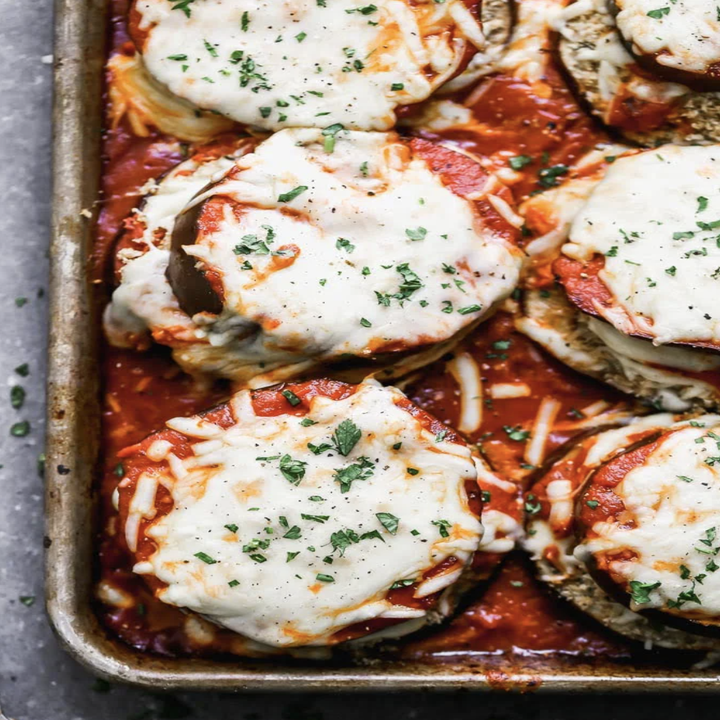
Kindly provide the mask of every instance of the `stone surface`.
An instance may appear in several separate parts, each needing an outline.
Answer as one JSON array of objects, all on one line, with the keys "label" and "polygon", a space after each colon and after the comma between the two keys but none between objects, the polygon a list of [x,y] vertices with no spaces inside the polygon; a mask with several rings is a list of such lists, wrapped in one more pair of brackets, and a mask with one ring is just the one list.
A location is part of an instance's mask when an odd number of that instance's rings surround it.
[{"label": "stone surface", "polygon": [[[0,344],[0,378],[6,378],[0,399],[0,616],[0,713],[16,720],[119,720],[165,718],[318,720],[341,717],[347,720],[386,716],[424,720],[434,718],[550,719],[575,716],[588,719],[645,720],[670,713],[710,718],[716,711],[716,701],[710,698],[575,697],[484,695],[466,693],[332,696],[186,694],[172,697],[98,683],[61,651],[47,624],[42,602],[42,483],[37,471],[37,458],[42,449],[46,299],[43,294],[46,286],[49,197],[52,11],[51,0],[0,0],[0,185],[3,211],[0,215],[0,244],[5,252],[0,267],[0,311],[3,317],[3,340]],[[22,409],[14,409],[9,401],[12,386],[22,385],[27,396]],[[11,425],[27,420],[32,428],[25,438],[10,435]],[[24,378],[13,369],[27,362],[30,374]]]}]

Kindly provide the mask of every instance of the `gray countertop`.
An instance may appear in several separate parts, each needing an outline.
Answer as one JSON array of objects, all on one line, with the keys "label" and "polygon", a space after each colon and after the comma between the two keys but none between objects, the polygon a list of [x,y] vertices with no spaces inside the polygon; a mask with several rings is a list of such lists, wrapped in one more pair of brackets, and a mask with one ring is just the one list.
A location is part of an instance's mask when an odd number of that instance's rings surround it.
[{"label": "gray countertop", "polygon": [[[404,718],[538,718],[545,719],[580,716],[591,720],[605,718],[643,720],[670,712],[704,717],[716,712],[717,701],[711,698],[581,697],[486,695],[464,693],[330,696],[189,694],[180,696],[162,696],[131,688],[99,684],[60,649],[48,625],[42,601],[42,482],[36,465],[42,449],[46,320],[46,284],[49,213],[52,0],[0,0],[0,183],[3,211],[0,215],[0,242],[6,251],[0,264],[0,310],[4,318],[4,340],[0,345],[0,377],[6,377],[5,401],[0,400],[0,613],[0,714],[16,720],[118,720],[165,718],[221,718],[307,720],[342,717],[352,720],[389,714]],[[27,397],[21,409],[14,409],[9,399],[12,386],[23,386]],[[32,430],[24,437],[11,436],[12,425],[27,420]],[[24,378],[14,369],[26,363],[30,373]]]}]

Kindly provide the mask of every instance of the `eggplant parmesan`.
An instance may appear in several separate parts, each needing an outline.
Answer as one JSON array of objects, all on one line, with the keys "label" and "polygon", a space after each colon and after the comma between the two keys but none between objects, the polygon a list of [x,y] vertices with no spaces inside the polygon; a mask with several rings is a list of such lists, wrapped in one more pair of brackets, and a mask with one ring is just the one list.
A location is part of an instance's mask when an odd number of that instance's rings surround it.
[{"label": "eggplant parmesan", "polygon": [[560,34],[559,53],[566,71],[593,113],[626,137],[642,145],[651,146],[667,142],[690,144],[720,141],[720,64],[720,22],[714,5],[704,0],[681,0],[664,4],[646,0],[574,0],[552,20]]},{"label": "eggplant parmesan", "polygon": [[[655,672],[662,665],[701,657],[653,650],[717,651],[715,467],[720,467],[720,417],[698,414],[720,409],[720,347],[714,305],[720,231],[714,38],[706,6],[683,0],[652,8],[642,1],[488,0],[391,0],[376,3],[195,0],[113,0],[103,178],[92,282],[115,285],[105,313],[103,456],[96,594],[102,624],[135,649],[170,657],[331,659],[335,663],[447,660],[500,678],[540,653],[548,671],[562,663],[597,661],[599,673],[617,674],[616,659]],[[593,114],[631,141],[619,145]],[[674,413],[644,416],[647,404]]]},{"label": "eggplant parmesan", "polygon": [[277,382],[322,363],[361,362],[365,368],[386,367],[385,378],[433,360],[496,308],[516,286],[522,255],[515,245],[518,221],[509,191],[470,156],[420,139],[405,141],[392,134],[332,130],[284,130],[267,139],[201,192],[175,218],[171,236],[138,257],[129,258],[105,320],[111,338],[118,344],[136,346],[145,342],[144,327],[156,340],[173,347],[175,359],[187,370],[246,382],[260,374]]},{"label": "eggplant parmesan", "polygon": [[321,4],[313,0],[217,0],[213,2],[179,2],[175,0],[133,0],[128,29],[148,71],[175,94],[204,109],[215,111],[246,125],[275,131],[287,127],[324,127],[337,122],[356,130],[387,130],[394,126],[396,108],[423,100],[457,72],[474,48],[484,49],[486,42],[478,19],[462,0],[381,0],[365,5],[349,0]]},{"label": "eggplant parmesan", "polygon": [[[714,289],[720,272],[720,253],[715,242],[720,222],[714,219],[720,208],[714,188],[720,173],[718,147],[665,146],[653,151],[625,153],[593,176],[569,181],[567,189],[558,188],[555,199],[541,196],[523,209],[528,217],[553,215],[554,207],[563,204],[564,225],[549,232],[557,232],[555,243],[567,237],[551,267],[561,286],[532,289],[526,296],[519,327],[568,364],[675,412],[696,403],[711,408],[717,406],[720,361]],[[573,208],[569,220],[567,197],[574,190],[580,200]]]},{"label": "eggplant parmesan", "polygon": [[720,420],[718,416],[702,416],[682,422],[669,415],[653,415],[582,439],[542,472],[525,497],[529,515],[525,545],[535,560],[541,578],[553,586],[563,597],[615,631],[646,644],[679,649],[716,649],[720,643],[707,635],[717,613],[714,596],[715,538],[719,507],[714,469],[719,436],[714,431]]},{"label": "eggplant parmesan", "polygon": [[454,585],[468,570],[482,534],[477,473],[469,447],[453,432],[411,403],[398,391],[368,381],[356,387],[324,379],[252,392],[242,390],[227,403],[200,415],[169,420],[164,430],[123,451],[126,473],[118,488],[120,522],[128,548],[136,557],[135,572],[145,576],[159,599],[196,612],[255,641],[275,647],[329,645],[378,633],[404,634],[450,612]]}]

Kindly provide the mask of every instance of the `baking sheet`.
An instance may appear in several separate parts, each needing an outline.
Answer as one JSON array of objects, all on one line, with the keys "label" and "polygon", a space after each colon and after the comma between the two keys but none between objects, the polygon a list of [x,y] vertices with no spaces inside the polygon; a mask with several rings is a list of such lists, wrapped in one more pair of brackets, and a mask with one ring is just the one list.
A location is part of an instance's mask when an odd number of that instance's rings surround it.
[{"label": "baking sheet", "polygon": [[229,662],[162,658],[140,653],[107,635],[92,609],[94,514],[93,480],[98,460],[100,425],[98,356],[98,326],[93,299],[95,290],[88,282],[86,269],[91,242],[100,171],[100,132],[106,10],[104,0],[58,0],[56,5],[54,179],[53,228],[51,266],[46,503],[46,580],[47,606],[52,625],[71,655],[94,672],[106,678],[155,688],[239,690],[386,690],[420,688],[449,689],[497,689],[519,691],[710,691],[720,687],[717,672],[711,669],[686,671],[602,662],[585,663],[555,656],[502,658],[477,656],[454,662],[416,663],[376,660],[370,664],[345,666],[278,661],[255,662],[235,659]]}]

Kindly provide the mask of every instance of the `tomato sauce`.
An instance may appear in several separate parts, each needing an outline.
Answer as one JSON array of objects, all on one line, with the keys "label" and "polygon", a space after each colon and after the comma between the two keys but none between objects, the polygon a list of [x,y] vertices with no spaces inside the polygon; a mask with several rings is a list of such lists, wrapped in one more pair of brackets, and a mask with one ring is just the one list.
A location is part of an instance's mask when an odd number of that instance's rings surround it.
[{"label": "tomato sauce", "polygon": [[[143,353],[105,347],[102,368],[104,388],[104,475],[99,479],[100,515],[98,546],[98,579],[133,599],[132,604],[98,602],[98,614],[109,631],[136,649],[168,656],[231,657],[236,651],[237,635],[217,627],[208,643],[199,644],[186,633],[187,614],[155,599],[144,580],[132,572],[132,558],[118,532],[119,522],[110,497],[124,472],[121,449],[139,443],[171,417],[191,415],[213,407],[230,396],[227,384],[201,386],[179,371],[166,348],[154,347]],[[621,641],[597,628],[589,619],[579,617],[533,578],[528,562],[518,554],[506,558],[500,555],[486,556],[488,583],[477,588],[472,602],[454,620],[423,637],[402,642],[400,658],[432,661],[501,654],[514,662],[534,653],[604,660],[629,658],[631,650]],[[511,315],[501,311],[467,338],[462,349],[476,361],[484,387],[499,383],[526,383],[528,394],[503,400],[484,396],[482,426],[467,439],[477,443],[497,475],[516,479],[519,490],[533,471],[524,458],[528,433],[544,399],[553,398],[560,404],[546,446],[547,455],[580,431],[572,425],[586,407],[603,401],[609,408],[625,401],[618,392],[574,373],[546,355],[528,339],[514,331]],[[490,167],[507,168],[509,158],[526,154],[529,159],[508,199],[516,203],[548,185],[546,169],[570,165],[602,138],[591,120],[582,112],[556,70],[550,69],[540,89],[524,81],[502,75],[487,78],[458,98],[471,100],[475,130],[450,130],[440,133],[422,132],[414,145],[433,155],[425,140],[442,140],[488,158]],[[92,260],[92,280],[109,290],[112,282],[113,246],[127,215],[141,201],[143,185],[165,173],[195,149],[157,131],[138,138],[123,121],[105,132],[103,142],[104,168],[100,211]],[[415,375],[406,392],[422,409],[429,426],[439,431],[458,422],[460,411],[460,388],[442,360]],[[129,0],[111,0],[110,52],[128,52],[126,21]],[[304,407],[293,408],[277,392],[257,392],[254,397],[255,410],[264,415],[292,412],[303,415]],[[331,396],[348,392],[352,386],[326,381],[320,391]],[[511,512],[514,496],[497,493],[496,507]],[[464,189],[466,182],[482,183],[485,179],[453,177],[447,180]],[[309,391],[291,385],[304,402]]]}]

